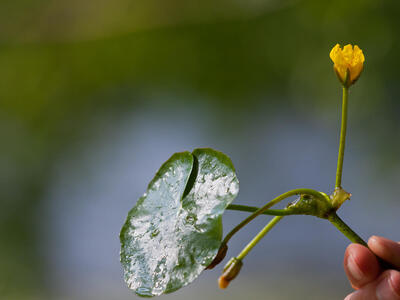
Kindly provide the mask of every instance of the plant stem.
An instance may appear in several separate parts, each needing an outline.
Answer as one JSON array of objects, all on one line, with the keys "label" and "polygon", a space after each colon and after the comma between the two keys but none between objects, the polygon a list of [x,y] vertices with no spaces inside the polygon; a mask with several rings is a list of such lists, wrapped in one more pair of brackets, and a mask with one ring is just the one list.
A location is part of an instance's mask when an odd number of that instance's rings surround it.
[{"label": "plant stem", "polygon": [[[365,246],[366,242],[347,225],[335,212],[328,215],[328,220],[341,232],[352,242],[361,244]],[[227,209],[239,211],[250,212],[254,212],[260,209],[259,208],[250,206],[238,205],[228,205]],[[280,210],[267,210],[261,213],[265,215],[284,216],[293,214],[291,210],[285,209]]]},{"label": "plant stem", "polygon": [[242,260],[263,237],[284,217],[282,216],[276,216],[256,235],[253,239],[241,252],[236,258],[239,260]]},{"label": "plant stem", "polygon": [[[291,210],[287,209],[267,209],[269,210],[265,210],[262,214],[264,215],[283,216],[290,215],[294,213]],[[257,207],[241,205],[236,205],[232,204],[227,207],[228,210],[240,211],[247,212],[256,212],[259,208]]]},{"label": "plant stem", "polygon": [[[332,213],[328,215],[328,220],[340,231],[352,242],[361,244],[365,246],[366,242],[358,235],[341,219],[339,217],[336,213]],[[260,209],[259,208],[250,206],[238,205],[228,205],[227,209],[239,211],[250,212],[254,212]],[[266,210],[261,214],[267,215],[282,216],[291,215],[293,211],[286,209],[280,210]]]},{"label": "plant stem", "polygon": [[366,242],[349,227],[344,221],[340,219],[338,215],[337,215],[336,212],[329,214],[328,219],[332,224],[348,238],[351,242],[360,244],[368,247]]},{"label": "plant stem", "polygon": [[326,195],[322,193],[312,189],[307,189],[301,188],[303,189],[295,189],[287,192],[275,198],[257,210],[252,214],[245,219],[229,232],[226,236],[222,242],[222,244],[226,244],[230,240],[233,235],[246,225],[255,218],[266,211],[271,207],[284,199],[294,195],[303,194],[308,194],[317,197],[321,198],[325,198],[327,196]]},{"label": "plant stem", "polygon": [[345,145],[347,128],[347,124],[348,92],[348,87],[343,86],[342,110],[342,112],[341,129],[340,136],[339,148],[337,166],[336,179],[335,188],[341,188],[342,174],[343,164]]}]

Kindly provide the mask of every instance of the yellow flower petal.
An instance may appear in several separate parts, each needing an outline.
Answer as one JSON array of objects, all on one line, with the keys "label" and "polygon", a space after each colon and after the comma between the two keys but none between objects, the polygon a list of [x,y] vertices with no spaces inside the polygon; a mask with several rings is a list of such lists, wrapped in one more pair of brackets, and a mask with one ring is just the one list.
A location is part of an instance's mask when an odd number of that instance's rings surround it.
[{"label": "yellow flower petal", "polygon": [[339,52],[341,51],[340,49],[340,45],[338,44],[336,44],[335,47],[334,46],[330,53],[330,58],[332,59],[333,63],[337,57]]},{"label": "yellow flower petal", "polygon": [[[363,65],[365,58],[361,49],[356,45],[354,47],[350,44],[344,46],[342,50],[339,44],[336,44],[332,49],[330,53],[330,57],[334,64],[334,69],[338,77],[342,84],[348,87],[356,81],[359,77],[363,69]],[[346,76],[347,72],[349,72],[349,76],[347,79]]]}]

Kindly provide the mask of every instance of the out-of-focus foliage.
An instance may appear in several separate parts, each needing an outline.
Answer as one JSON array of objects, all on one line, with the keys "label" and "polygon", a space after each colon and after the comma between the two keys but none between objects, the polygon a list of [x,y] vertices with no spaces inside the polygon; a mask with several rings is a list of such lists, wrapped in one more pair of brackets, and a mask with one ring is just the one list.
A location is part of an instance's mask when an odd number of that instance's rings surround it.
[{"label": "out-of-focus foliage", "polygon": [[399,141],[393,140],[390,147],[386,147],[387,131],[400,130],[399,71],[400,35],[399,1],[347,0],[325,2],[316,0],[268,1],[192,1],[139,1],[117,0],[113,1],[1,0],[0,5],[0,211],[0,282],[5,293],[45,293],[42,257],[38,249],[35,225],[40,218],[37,214],[53,165],[64,151],[75,147],[81,141],[89,137],[82,135],[82,128],[90,128],[99,114],[117,115],[148,105],[150,96],[159,91],[172,91],[182,93],[188,90],[195,94],[206,95],[216,109],[224,110],[227,115],[238,114],[238,122],[246,122],[240,111],[250,111],[259,105],[263,95],[267,95],[271,106],[278,105],[284,97],[290,106],[322,113],[337,112],[337,99],[340,91],[328,55],[331,48],[337,43],[356,43],[363,49],[366,57],[364,74],[352,96],[351,102],[362,104],[352,118],[354,126],[362,126],[376,142],[374,146],[387,160],[386,167],[390,167],[400,151]]}]

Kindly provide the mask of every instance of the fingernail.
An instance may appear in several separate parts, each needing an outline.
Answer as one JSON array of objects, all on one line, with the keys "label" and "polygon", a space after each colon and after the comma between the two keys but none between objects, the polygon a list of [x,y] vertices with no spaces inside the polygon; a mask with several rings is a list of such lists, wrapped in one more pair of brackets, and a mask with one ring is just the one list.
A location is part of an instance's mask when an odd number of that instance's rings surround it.
[{"label": "fingernail", "polygon": [[389,239],[381,236],[379,236],[374,235],[369,238],[368,242],[376,243],[381,244],[379,243],[389,242],[393,242]]},{"label": "fingernail", "polygon": [[399,274],[397,274],[393,272],[389,272],[388,275],[383,278],[379,283],[376,289],[376,295],[378,300],[393,299],[398,299],[400,296],[399,285],[398,287]]},{"label": "fingernail", "polygon": [[368,241],[368,245],[372,250],[376,252],[377,250],[378,252],[382,251],[382,238],[378,236],[371,236]]},{"label": "fingernail", "polygon": [[379,239],[379,237],[375,235],[371,236],[368,240],[368,243],[372,242],[373,243],[377,243]]},{"label": "fingernail", "polygon": [[361,281],[363,279],[364,275],[363,273],[358,266],[353,256],[350,254],[347,259],[347,267],[351,277],[357,281]]}]

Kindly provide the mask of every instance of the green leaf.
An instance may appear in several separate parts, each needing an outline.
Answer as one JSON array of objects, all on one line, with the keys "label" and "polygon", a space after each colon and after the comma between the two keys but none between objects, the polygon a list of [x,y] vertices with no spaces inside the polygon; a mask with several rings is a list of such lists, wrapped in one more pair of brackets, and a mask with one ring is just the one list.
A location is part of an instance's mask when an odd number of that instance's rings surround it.
[{"label": "green leaf", "polygon": [[211,262],[216,255],[220,246],[222,237],[222,215],[227,206],[234,200],[238,193],[239,185],[232,162],[225,154],[211,149],[195,149],[193,153],[187,152],[177,153],[164,163],[148,186],[147,191],[138,201],[135,207],[130,211],[120,234],[121,248],[121,262],[123,266],[125,280],[130,288],[134,290],[139,296],[149,297],[172,292],[192,282]]}]

